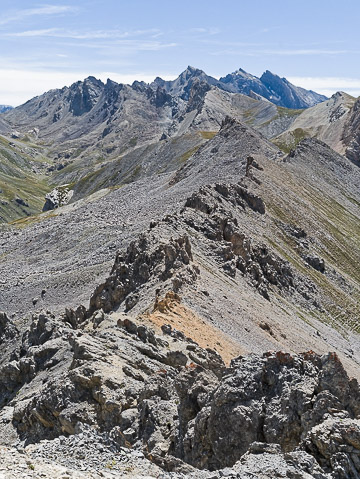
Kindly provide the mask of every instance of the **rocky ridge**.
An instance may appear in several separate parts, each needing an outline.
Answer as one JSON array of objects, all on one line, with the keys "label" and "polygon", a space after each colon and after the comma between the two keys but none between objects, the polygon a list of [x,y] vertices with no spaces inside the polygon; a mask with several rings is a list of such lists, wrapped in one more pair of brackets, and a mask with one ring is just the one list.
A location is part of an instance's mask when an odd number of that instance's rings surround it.
[{"label": "rocky ridge", "polygon": [[360,117],[359,113],[360,109],[360,103],[359,98],[355,103],[352,110],[350,117],[348,118],[346,126],[343,135],[343,139],[346,146],[346,156],[357,165],[359,166],[360,158],[360,140],[359,133]]},{"label": "rocky ridge", "polygon": [[[138,181],[116,190],[104,190],[85,200],[62,207],[2,232],[2,308],[18,317],[43,308],[59,312],[70,307],[74,309],[82,302],[87,307],[94,290],[101,284],[104,304],[109,290],[110,308],[117,302],[116,297],[122,294],[121,308],[142,315],[152,303],[158,289],[165,295],[164,285],[173,290],[182,281],[184,305],[194,315],[212,324],[238,343],[241,351],[263,351],[285,347],[295,352],[311,348],[323,353],[332,348],[355,375],[358,362],[356,304],[358,292],[356,261],[357,234],[354,221],[358,214],[357,205],[348,198],[357,198],[359,178],[356,167],[322,143],[305,139],[294,153],[284,158],[274,146],[245,125],[230,120],[225,122],[220,133],[202,147],[176,174],[168,173],[148,181]],[[179,268],[177,246],[170,243],[186,236],[191,247],[190,270]],[[155,262],[169,251],[175,251],[167,272],[160,278]],[[354,232],[345,238],[336,232],[335,226]],[[131,263],[136,252],[148,266]],[[119,265],[114,268],[114,278],[110,275],[117,249]],[[346,181],[346,196],[339,196],[341,181]],[[346,329],[346,335],[339,334],[329,324]],[[341,215],[328,213],[339,207],[334,198],[341,204]],[[343,259],[341,265],[333,261],[340,253]],[[298,326],[288,332],[289,320]],[[245,325],[248,331],[245,335],[240,332]],[[260,306],[255,311],[249,304]],[[247,159],[252,154],[251,166]]]}]

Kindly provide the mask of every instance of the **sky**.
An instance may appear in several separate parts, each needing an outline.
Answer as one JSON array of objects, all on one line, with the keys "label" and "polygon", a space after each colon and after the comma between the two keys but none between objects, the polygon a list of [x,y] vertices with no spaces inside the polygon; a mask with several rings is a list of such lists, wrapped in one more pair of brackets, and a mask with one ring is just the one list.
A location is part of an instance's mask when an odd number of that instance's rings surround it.
[{"label": "sky", "polygon": [[257,76],[268,70],[288,79],[293,83],[329,96],[340,89],[356,96],[360,96],[360,37],[359,32],[360,4],[358,0],[212,0],[90,0],[49,0],[45,3],[29,0],[0,0],[0,103],[16,106],[50,89],[63,87],[92,75],[105,81],[108,77],[117,82],[131,83],[135,80],[151,81],[157,76],[167,79],[174,79],[190,64],[217,78],[241,68]]}]

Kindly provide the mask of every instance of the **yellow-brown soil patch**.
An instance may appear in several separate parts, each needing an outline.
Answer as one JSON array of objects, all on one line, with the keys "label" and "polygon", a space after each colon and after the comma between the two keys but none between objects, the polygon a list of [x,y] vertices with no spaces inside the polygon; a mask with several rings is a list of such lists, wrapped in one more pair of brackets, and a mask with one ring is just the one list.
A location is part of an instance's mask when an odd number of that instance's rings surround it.
[{"label": "yellow-brown soil patch", "polygon": [[200,317],[190,309],[181,303],[181,298],[173,292],[167,292],[164,298],[157,298],[152,312],[144,314],[141,318],[146,322],[149,322],[155,329],[159,329],[164,325],[169,325],[193,340],[203,348],[211,348],[219,353],[227,365],[229,364],[231,359],[247,352],[243,349],[226,334]]}]

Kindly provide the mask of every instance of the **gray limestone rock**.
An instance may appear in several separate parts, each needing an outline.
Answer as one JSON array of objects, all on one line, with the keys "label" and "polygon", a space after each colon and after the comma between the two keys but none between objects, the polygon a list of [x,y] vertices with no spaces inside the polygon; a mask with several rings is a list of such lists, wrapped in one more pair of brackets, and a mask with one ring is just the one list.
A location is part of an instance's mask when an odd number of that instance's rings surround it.
[{"label": "gray limestone rock", "polygon": [[109,312],[117,305],[121,304],[132,293],[132,301],[127,303],[127,311],[135,305],[134,294],[146,283],[156,280],[164,282],[171,280],[172,288],[175,292],[179,290],[183,283],[193,283],[196,279],[198,272],[197,268],[191,264],[192,260],[191,244],[187,234],[175,239],[171,238],[166,241],[159,240],[151,233],[140,235],[138,240],[131,243],[124,255],[118,254],[110,275],[104,284],[98,286],[90,299],[90,312],[102,308],[105,312]]},{"label": "gray limestone rock", "polygon": [[[135,463],[149,460],[164,470],[164,477],[180,477],[183,472],[189,477],[212,478],[228,477],[245,478],[261,472],[266,479],[274,476],[307,479],[356,479],[359,472],[359,423],[360,407],[358,382],[349,379],[335,353],[320,356],[310,351],[296,356],[280,352],[236,358],[227,369],[218,354],[180,336],[158,334],[140,321],[123,314],[116,316],[99,311],[72,327],[65,316],[58,318],[49,314],[36,315],[14,335],[4,336],[2,346],[11,359],[0,370],[0,427],[17,435],[21,444],[32,444],[31,451],[35,459],[46,453],[48,460],[60,448],[59,462],[65,461],[71,447],[82,449],[87,458],[86,436],[92,437],[92,442],[105,457],[131,447]],[[11,329],[11,322],[2,314],[2,331]],[[91,453],[86,461],[93,470],[95,457]]]},{"label": "gray limestone rock", "polygon": [[45,199],[45,203],[43,207],[43,212],[53,210],[67,204],[71,199],[73,195],[73,191],[69,185],[63,185],[53,189],[51,192],[46,195]]}]

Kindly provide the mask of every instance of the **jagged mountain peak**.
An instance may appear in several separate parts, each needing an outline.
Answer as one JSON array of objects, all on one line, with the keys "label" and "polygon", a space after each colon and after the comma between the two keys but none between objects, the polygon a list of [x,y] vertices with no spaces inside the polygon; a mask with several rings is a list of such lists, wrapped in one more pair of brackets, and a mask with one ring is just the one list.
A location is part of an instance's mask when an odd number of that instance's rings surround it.
[{"label": "jagged mountain peak", "polygon": [[271,71],[267,69],[266,71],[265,69],[265,71],[260,78],[261,80],[263,76],[264,77],[273,77],[280,78],[283,80],[287,80],[285,79],[287,78],[283,77],[282,78],[278,75],[271,72]]},{"label": "jagged mountain peak", "polygon": [[99,85],[104,85],[104,84],[101,80],[96,78],[96,77],[89,75],[91,76],[86,77],[83,82],[85,83],[89,83]]},{"label": "jagged mountain peak", "polygon": [[248,72],[241,68],[240,68],[234,72],[233,71],[233,75],[240,76],[246,78],[256,79],[257,77],[249,73]]},{"label": "jagged mountain peak", "polygon": [[49,92],[53,91],[57,92],[58,91],[69,90],[71,91],[83,88],[102,88],[104,87],[104,83],[99,79],[93,76],[89,76],[81,80],[79,80],[71,84],[71,85],[60,90],[56,89],[54,90],[50,90]]},{"label": "jagged mountain peak", "polygon": [[179,79],[182,81],[186,81],[192,78],[196,77],[207,76],[204,71],[201,70],[191,66],[189,66],[179,75],[178,79]]},{"label": "jagged mountain peak", "polygon": [[184,72],[189,72],[191,74],[200,73],[204,73],[203,70],[197,68],[190,65],[188,65]]},{"label": "jagged mountain peak", "polygon": [[218,81],[214,78],[208,75],[202,70],[195,67],[189,65],[178,77],[178,79],[182,79],[187,80],[194,78],[201,78],[205,79],[210,83],[216,82]]},{"label": "jagged mountain peak", "polygon": [[186,101],[188,100],[192,84],[195,80],[199,80],[204,82],[211,86],[215,86],[220,89],[230,91],[225,84],[213,77],[208,75],[202,70],[189,65],[175,80],[169,81],[165,81],[160,78],[156,78],[151,86],[154,87],[160,86],[162,87],[173,96],[177,96]]},{"label": "jagged mountain peak", "polygon": [[108,78],[105,85],[106,88],[115,88],[122,84],[120,84],[109,78]]},{"label": "jagged mountain peak", "polygon": [[240,68],[239,70],[220,78],[220,82],[225,85],[228,90],[236,93],[240,93],[250,95],[251,93],[256,94],[280,106],[295,109],[307,108],[312,106],[327,99],[324,95],[320,95],[314,92],[292,85],[286,78],[282,78],[268,70],[265,71],[260,78],[250,74]]},{"label": "jagged mountain peak", "polygon": [[287,79],[287,78],[279,76],[280,75],[275,74],[269,70],[265,70],[265,72],[261,75],[260,79],[263,83],[267,84],[269,82],[281,82],[286,84],[287,85],[293,86]]}]

